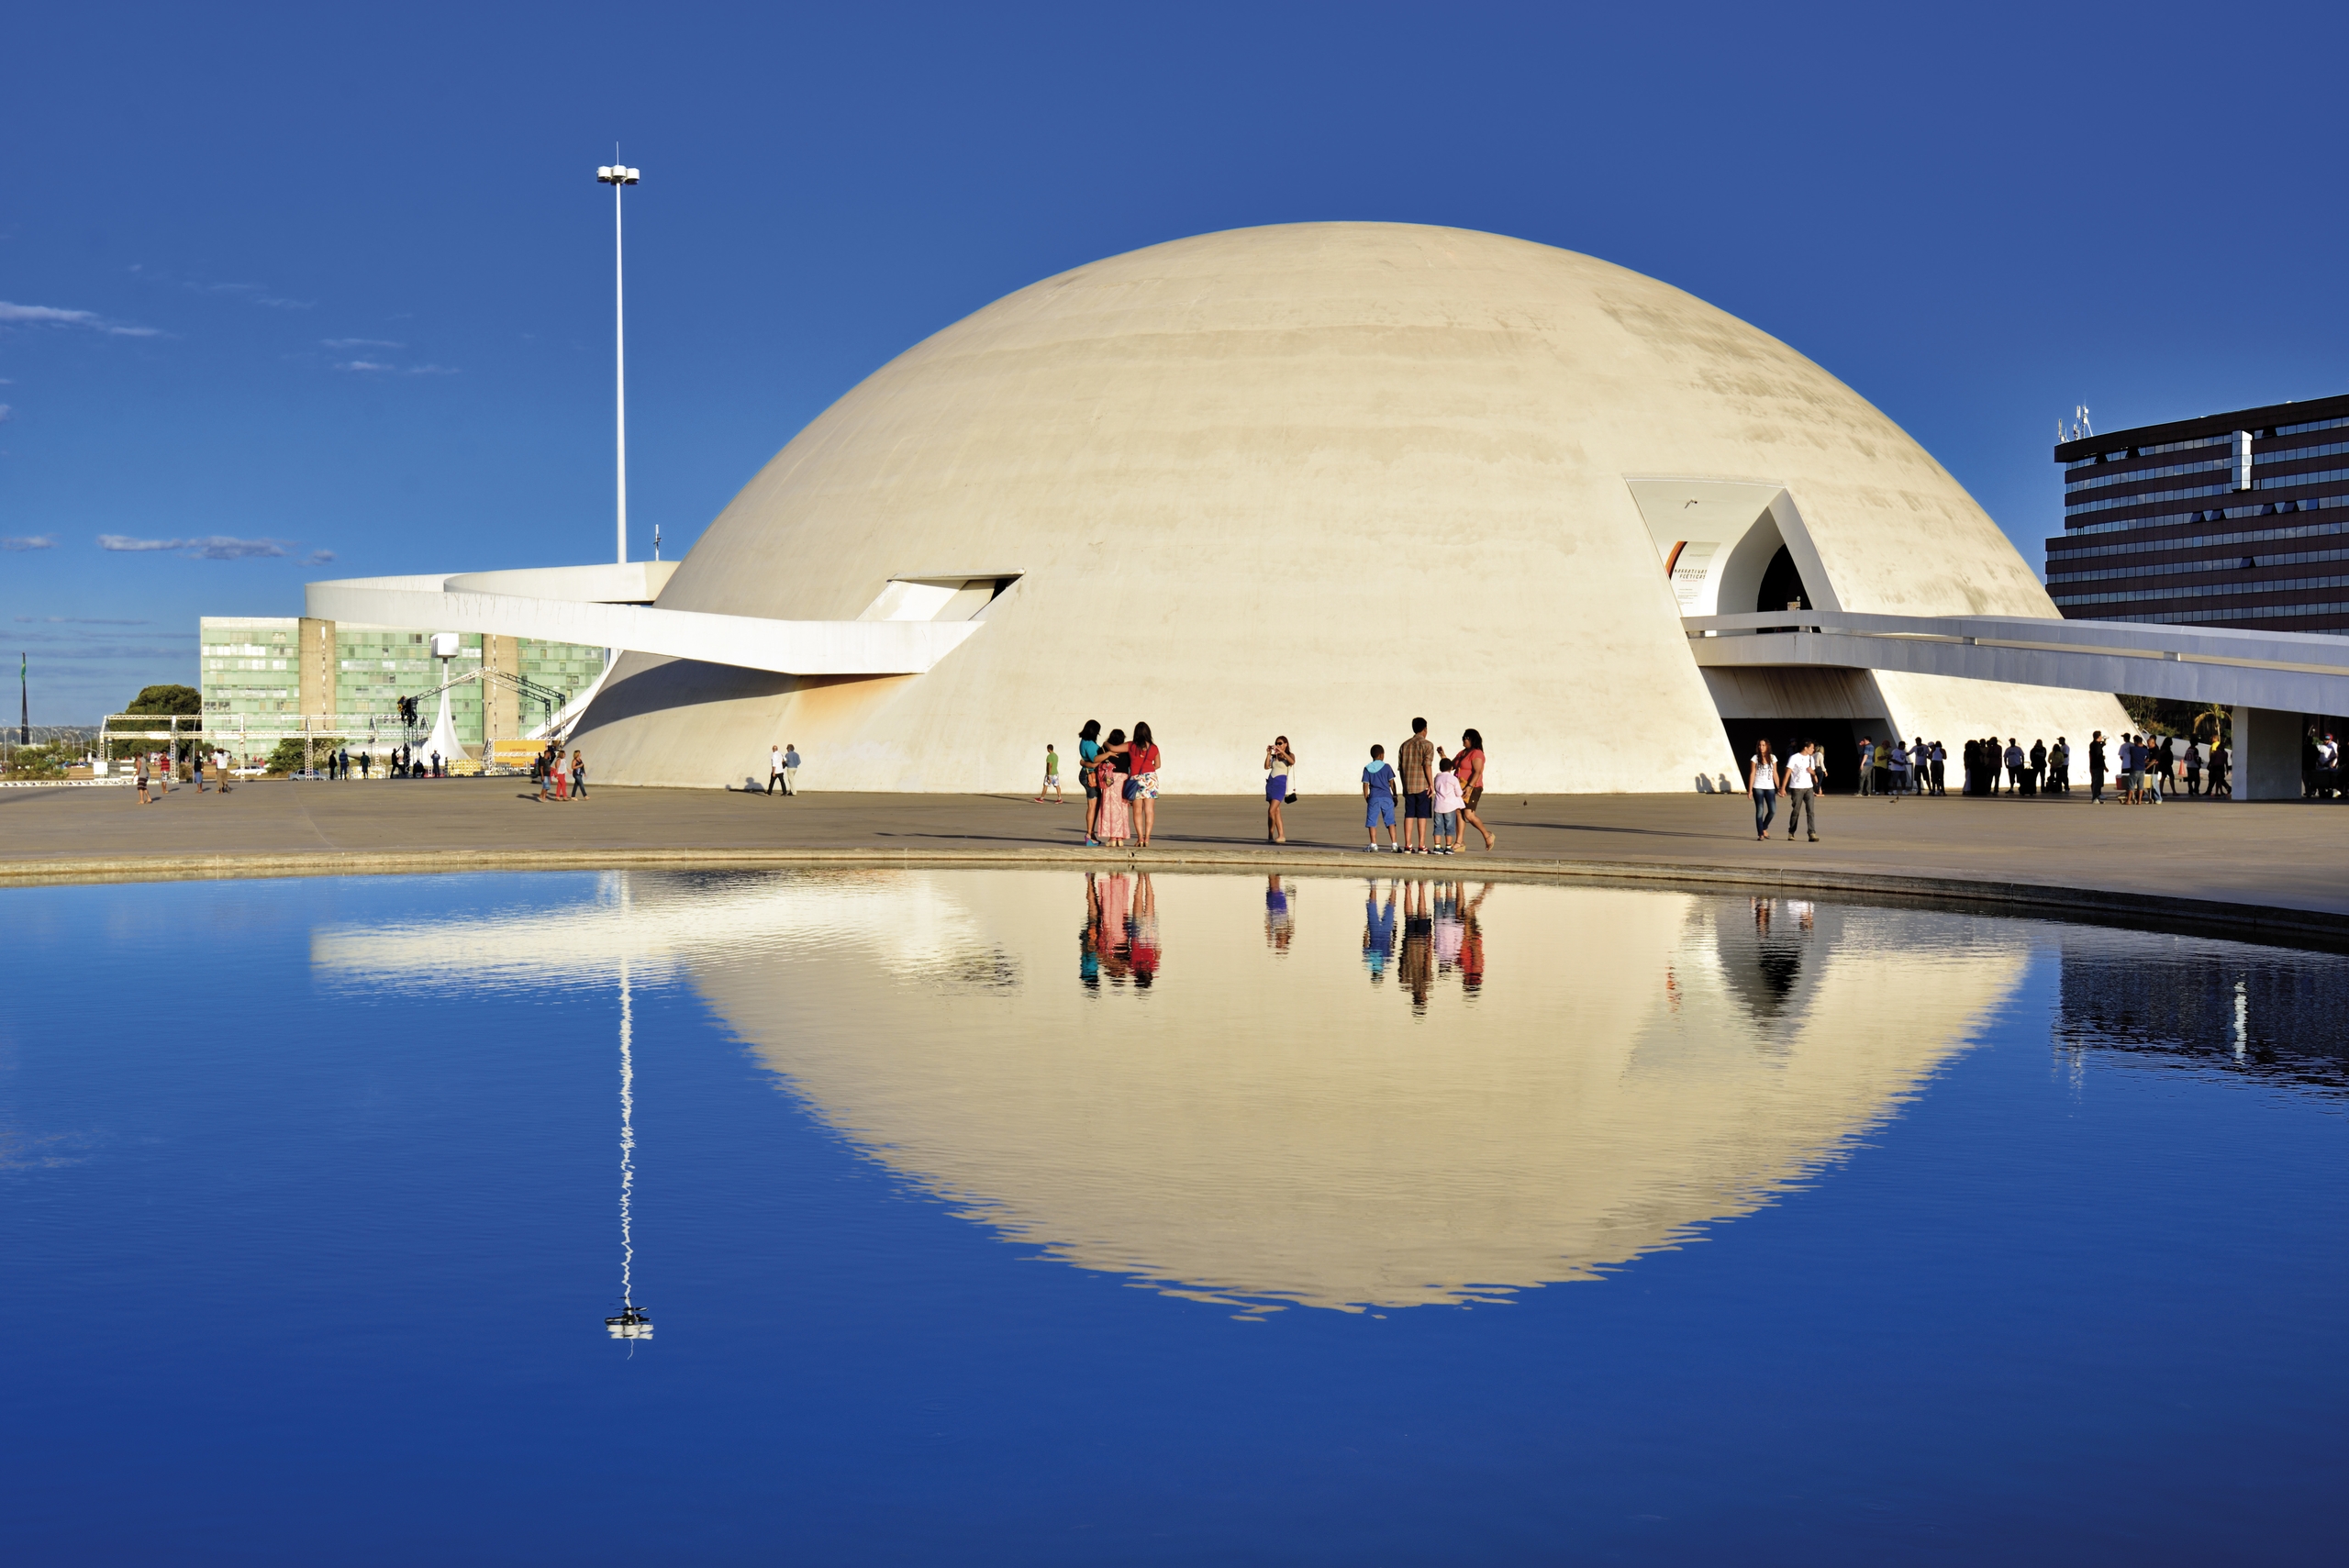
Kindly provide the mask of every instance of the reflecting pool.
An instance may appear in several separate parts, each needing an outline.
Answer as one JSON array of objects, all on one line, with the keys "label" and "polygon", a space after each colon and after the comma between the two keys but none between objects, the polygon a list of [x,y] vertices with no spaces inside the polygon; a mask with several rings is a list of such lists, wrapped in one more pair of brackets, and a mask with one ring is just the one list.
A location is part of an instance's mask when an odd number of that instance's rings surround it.
[{"label": "reflecting pool", "polygon": [[462,1562],[2332,1562],[2348,1467],[2349,960],[2228,942],[1847,903],[1431,879],[879,870],[872,873],[490,875],[8,890],[0,904],[15,995],[0,1025],[0,1256],[6,1260],[9,1561]]}]

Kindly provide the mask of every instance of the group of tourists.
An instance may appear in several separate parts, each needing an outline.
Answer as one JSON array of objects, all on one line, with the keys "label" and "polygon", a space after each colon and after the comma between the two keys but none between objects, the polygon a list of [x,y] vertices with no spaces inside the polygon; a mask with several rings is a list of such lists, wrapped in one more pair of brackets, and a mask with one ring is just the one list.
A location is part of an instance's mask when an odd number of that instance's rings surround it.
[{"label": "group of tourists", "polygon": [[[2121,734],[2112,751],[2117,804],[2159,804],[2169,798],[2232,798],[2232,751],[2221,737],[2206,748],[2198,738],[2188,737],[2181,745],[2176,737]],[[2106,746],[2100,730],[2089,744],[2091,804],[2104,804]]]},{"label": "group of tourists", "polygon": [[[2027,751],[2020,746],[2019,738],[2010,737],[2002,744],[1997,736],[1966,741],[1964,753],[1965,795],[1987,797],[2002,793],[2014,797],[2070,794],[2072,752],[2066,737],[2059,736],[2052,748],[2038,739]],[[2091,743],[2092,762],[2101,758],[2101,731]]]},{"label": "group of tourists", "polygon": [[[1384,745],[1374,744],[1360,780],[1365,808],[1366,851],[1379,851],[1378,831],[1386,828],[1388,851],[1399,853],[1450,855],[1463,851],[1463,823],[1476,828],[1487,851],[1497,840],[1476,813],[1484,793],[1486,760],[1481,735],[1475,728],[1464,730],[1458,754],[1448,753],[1427,738],[1428,720],[1415,717],[1410,737],[1400,745],[1395,763],[1387,763]],[[1397,795],[1401,795],[1401,838],[1397,838]],[[1268,773],[1275,764],[1268,751]]]},{"label": "group of tourists", "polygon": [[[1150,847],[1163,758],[1147,721],[1137,721],[1130,738],[1123,728],[1112,728],[1104,740],[1099,720],[1087,720],[1080,732],[1078,751],[1080,778],[1085,795],[1085,844],[1090,847]],[[1047,786],[1057,792],[1057,754],[1047,747]]]},{"label": "group of tourists", "polygon": [[566,756],[560,740],[550,743],[532,762],[532,776],[538,786],[537,798],[541,801],[563,801],[587,798],[586,768],[582,751],[573,749]]},{"label": "group of tourists", "polygon": [[[1883,795],[1894,798],[1909,794],[1944,795],[1948,751],[1941,741],[1926,742],[1920,736],[1906,746],[1896,736],[1880,746],[1870,737],[1861,738],[1856,793],[1863,795]],[[1806,742],[1819,766],[1820,776],[1824,777],[1824,754],[1812,742]]]}]

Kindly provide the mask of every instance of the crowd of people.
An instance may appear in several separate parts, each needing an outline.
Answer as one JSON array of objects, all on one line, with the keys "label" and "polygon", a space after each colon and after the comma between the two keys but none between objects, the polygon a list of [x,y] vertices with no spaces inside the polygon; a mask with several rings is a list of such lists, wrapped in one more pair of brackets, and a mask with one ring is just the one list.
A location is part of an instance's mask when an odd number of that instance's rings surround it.
[{"label": "crowd of people", "polygon": [[[2198,738],[2125,733],[2110,743],[2097,730],[2085,749],[2090,804],[2106,804],[2107,779],[2112,779],[2113,803],[2157,804],[2166,798],[2231,798],[2234,790],[2232,752],[2222,738],[2206,743]],[[1959,756],[1961,791],[1965,796],[2067,796],[2073,793],[2074,751],[2066,737],[2035,740],[2025,750],[2018,738],[1991,736],[1964,741]],[[1747,792],[1753,805],[1757,840],[1768,838],[1782,795],[1788,808],[1787,838],[1807,828],[1810,842],[1818,840],[1817,802],[1828,787],[1830,763],[1815,741],[1806,739],[1782,759],[1764,739],[1745,761]],[[1945,744],[1919,737],[1908,742],[1860,738],[1854,794],[1887,798],[1945,795],[1949,756]],[[2339,776],[2338,752],[2319,750],[2307,767]]]}]

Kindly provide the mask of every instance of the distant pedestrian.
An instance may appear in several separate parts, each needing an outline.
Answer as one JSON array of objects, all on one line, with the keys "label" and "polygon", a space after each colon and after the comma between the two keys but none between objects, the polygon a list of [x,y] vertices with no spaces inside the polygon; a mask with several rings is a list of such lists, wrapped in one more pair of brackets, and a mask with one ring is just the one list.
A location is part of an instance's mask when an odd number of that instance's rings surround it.
[{"label": "distant pedestrian", "polygon": [[1102,749],[1099,740],[1100,726],[1098,721],[1088,719],[1080,730],[1078,775],[1085,802],[1085,838],[1088,847],[1098,844],[1097,816],[1101,796],[1097,779],[1096,762]]},{"label": "distant pedestrian", "polygon": [[2048,761],[2048,751],[2043,740],[2036,740],[2028,755],[2027,795],[2036,796],[2043,793],[2043,782]]},{"label": "distant pedestrian", "polygon": [[763,793],[771,796],[784,787],[784,755],[782,747],[778,744],[773,744],[770,750],[770,773],[766,788]]},{"label": "distant pedestrian", "polygon": [[1043,781],[1034,803],[1042,804],[1048,793],[1053,797],[1053,804],[1064,804],[1060,776],[1060,760],[1052,743],[1048,741],[1045,753]]},{"label": "distant pedestrian", "polygon": [[571,772],[573,798],[582,799],[587,798],[586,782],[587,771],[583,753],[576,749],[571,752]]},{"label": "distant pedestrian", "polygon": [[1937,797],[1945,796],[1945,767],[1947,757],[1946,749],[1943,742],[1937,740],[1932,744],[1930,760],[1932,794]]},{"label": "distant pedestrian", "polygon": [[1753,806],[1757,841],[1766,841],[1775,813],[1780,775],[1767,740],[1761,740],[1756,742],[1756,751],[1748,762],[1749,795]]},{"label": "distant pedestrian", "polygon": [[1787,759],[1783,776],[1788,805],[1788,841],[1793,841],[1798,827],[1808,826],[1809,841],[1818,841],[1816,798],[1822,782],[1819,774],[1815,743],[1806,738],[1798,750]]},{"label": "distant pedestrian", "polygon": [[1265,781],[1264,793],[1267,813],[1267,841],[1277,844],[1286,843],[1283,811],[1289,795],[1292,770],[1297,760],[1287,737],[1278,736],[1266,749],[1264,762]]},{"label": "distant pedestrian", "polygon": [[217,794],[224,795],[231,790],[229,782],[231,767],[229,754],[223,749],[215,751],[216,776],[217,783]]},{"label": "distant pedestrian", "polygon": [[2232,753],[2222,736],[2214,740],[2210,755],[2210,792],[2212,797],[2222,797],[2232,799]]},{"label": "distant pedestrian", "polygon": [[2184,759],[2187,793],[2189,797],[2199,797],[2202,793],[2202,779],[2205,758],[2198,740],[2189,738]]},{"label": "distant pedestrian", "polygon": [[2132,732],[2123,739],[2124,763],[2128,775],[2127,801],[2132,804],[2142,804],[2144,800],[2148,751],[2141,737]]},{"label": "distant pedestrian", "polygon": [[205,779],[206,764],[203,753],[199,751],[191,753],[192,780],[200,796],[205,792],[206,786]]},{"label": "distant pedestrian", "polygon": [[2088,761],[2091,786],[2091,804],[2102,804],[2107,771],[2107,748],[2102,731],[2093,732],[2088,750]]},{"label": "distant pedestrian", "polygon": [[796,796],[796,775],[802,765],[802,760],[794,743],[786,741],[784,746],[783,765],[783,781],[784,792],[786,796]]},{"label": "distant pedestrian", "polygon": [[135,761],[135,772],[138,801],[141,804],[152,804],[153,800],[150,795],[150,777],[149,754],[140,751]]},{"label": "distant pedestrian", "polygon": [[2061,735],[2050,751],[2050,787],[2055,793],[2069,795],[2070,749],[2066,739]]},{"label": "distant pedestrian", "polygon": [[2020,795],[2027,759],[2015,737],[2009,737],[2003,759],[2008,775],[2007,793],[2010,795]]},{"label": "distant pedestrian", "polygon": [[1872,738],[1863,737],[1860,743],[1858,795],[1868,796],[1875,794],[1876,747]]},{"label": "distant pedestrian", "polygon": [[1472,728],[1463,731],[1461,752],[1454,759],[1464,797],[1462,817],[1467,825],[1475,827],[1483,838],[1485,850],[1491,851],[1497,840],[1478,815],[1486,775],[1486,753],[1480,731]]},{"label": "distant pedestrian", "polygon": [[1411,722],[1412,735],[1399,748],[1397,762],[1403,798],[1405,852],[1424,854],[1429,852],[1428,833],[1432,813],[1432,795],[1437,749],[1427,738],[1427,719],[1416,717]]},{"label": "distant pedestrian", "polygon": [[1130,780],[1125,795],[1131,805],[1135,843],[1138,848],[1150,847],[1154,823],[1155,802],[1160,789],[1161,751],[1153,740],[1150,725],[1145,721],[1138,722],[1129,749]]},{"label": "distant pedestrian", "polygon": [[1366,850],[1377,851],[1376,832],[1382,825],[1388,833],[1388,849],[1400,853],[1404,846],[1397,840],[1397,773],[1386,761],[1384,745],[1374,744],[1370,751],[1370,762],[1362,771],[1361,781],[1365,806]]}]

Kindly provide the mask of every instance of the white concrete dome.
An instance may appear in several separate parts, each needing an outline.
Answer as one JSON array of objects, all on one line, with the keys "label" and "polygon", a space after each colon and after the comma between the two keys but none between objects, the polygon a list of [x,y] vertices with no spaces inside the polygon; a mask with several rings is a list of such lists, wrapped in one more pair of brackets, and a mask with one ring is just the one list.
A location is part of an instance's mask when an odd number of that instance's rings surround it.
[{"label": "white concrete dome", "polygon": [[796,743],[805,788],[934,791],[1033,789],[1046,740],[1070,754],[1081,722],[1153,726],[1169,793],[1253,790],[1266,741],[1286,733],[1300,755],[1300,791],[1351,793],[1370,743],[1397,747],[1419,714],[1443,742],[1479,728],[1500,790],[1679,792],[1735,766],[1721,719],[1839,717],[1957,744],[1986,728],[2080,740],[2122,722],[2110,697],[1909,675],[1698,671],[1681,615],[1751,610],[1781,546],[1817,607],[1898,614],[2055,615],[2021,556],[1942,466],[1873,406],[1787,346],[1671,286],[1590,257],[1486,233],[1406,225],[1332,222],[1246,229],[1183,239],[1085,265],[1017,292],[924,340],[868,377],[789,442],[717,518],[660,595],[659,607],[789,619],[983,618],[971,639],[924,675],[814,680],[630,653],[585,716],[580,740],[610,782],[714,785],[763,775],[770,744]]}]

